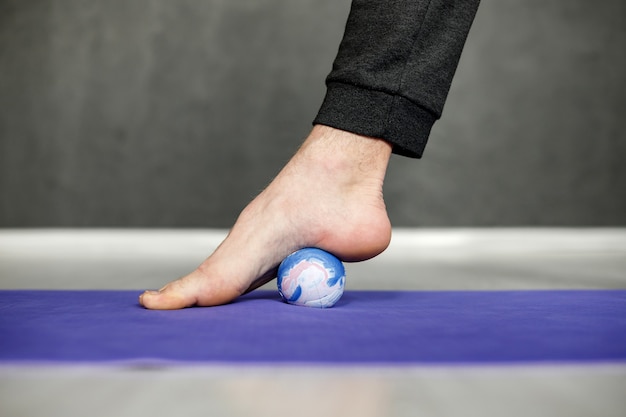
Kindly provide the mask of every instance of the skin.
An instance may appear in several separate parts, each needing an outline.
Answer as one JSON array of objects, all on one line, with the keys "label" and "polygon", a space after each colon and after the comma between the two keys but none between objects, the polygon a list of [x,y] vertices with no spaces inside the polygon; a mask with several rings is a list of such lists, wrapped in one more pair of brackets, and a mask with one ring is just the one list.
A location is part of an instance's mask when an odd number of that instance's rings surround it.
[{"label": "skin", "polygon": [[316,125],[301,147],[265,190],[260,193],[241,213],[227,237],[215,251],[191,273],[166,285],[158,291],[146,291],[139,298],[140,304],[149,309],[178,309],[193,306],[213,306],[227,303],[241,295],[262,285],[275,277],[278,264],[289,254],[304,247],[319,247],[348,262],[362,261],[376,256],[386,249],[391,239],[391,226],[383,200],[382,189],[386,170],[392,149],[391,145],[383,140],[357,135],[325,126]]}]

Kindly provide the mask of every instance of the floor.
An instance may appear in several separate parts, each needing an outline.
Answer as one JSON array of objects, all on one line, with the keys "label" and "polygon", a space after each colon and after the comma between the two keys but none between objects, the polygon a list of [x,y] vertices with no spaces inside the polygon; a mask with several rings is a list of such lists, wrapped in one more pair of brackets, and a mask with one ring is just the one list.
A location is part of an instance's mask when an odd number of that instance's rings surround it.
[{"label": "floor", "polygon": [[[0,415],[5,416],[149,416],[156,415],[275,416],[279,415],[372,416],[626,416],[626,364],[606,363],[590,365],[537,363],[529,366],[376,366],[360,367],[236,365],[141,367],[89,365],[73,366],[0,366]],[[347,265],[347,289],[434,290],[626,289],[626,229],[547,229],[449,229],[395,230],[391,246],[384,254],[368,262]],[[5,229],[0,231],[0,289],[134,289],[155,288],[195,267],[225,236],[226,230],[207,230]]]}]

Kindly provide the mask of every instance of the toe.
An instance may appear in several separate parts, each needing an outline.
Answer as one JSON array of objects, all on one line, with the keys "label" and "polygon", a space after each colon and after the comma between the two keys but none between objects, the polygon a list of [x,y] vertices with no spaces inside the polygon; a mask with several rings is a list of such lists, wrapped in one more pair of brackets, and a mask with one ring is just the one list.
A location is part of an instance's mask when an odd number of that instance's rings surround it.
[{"label": "toe", "polygon": [[166,290],[161,291],[145,291],[140,297],[140,304],[147,309],[166,310],[181,309],[193,305],[196,301],[188,299],[190,298],[181,293],[173,290]]},{"label": "toe", "polygon": [[194,305],[196,302],[196,296],[193,283],[187,277],[183,277],[166,285],[158,291],[146,291],[141,295],[139,300],[141,305],[148,309],[169,310],[176,309],[180,309]]},{"label": "toe", "polygon": [[139,301],[142,306],[148,309],[168,310],[177,309],[194,306],[212,306],[226,304],[243,293],[233,285],[224,283],[223,280],[215,279],[209,279],[201,270],[197,270],[184,277],[170,283],[158,291],[146,291],[140,296]]}]

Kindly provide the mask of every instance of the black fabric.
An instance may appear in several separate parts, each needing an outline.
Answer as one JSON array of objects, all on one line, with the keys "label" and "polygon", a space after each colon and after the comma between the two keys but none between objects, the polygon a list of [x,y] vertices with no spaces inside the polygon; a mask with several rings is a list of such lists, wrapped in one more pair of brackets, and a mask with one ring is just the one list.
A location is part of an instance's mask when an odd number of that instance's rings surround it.
[{"label": "black fabric", "polygon": [[363,135],[385,139],[394,145],[394,153],[414,157],[421,157],[433,124],[440,117],[468,33],[481,0],[353,0],[344,35],[333,68],[326,81],[327,93],[314,124],[321,124]]}]

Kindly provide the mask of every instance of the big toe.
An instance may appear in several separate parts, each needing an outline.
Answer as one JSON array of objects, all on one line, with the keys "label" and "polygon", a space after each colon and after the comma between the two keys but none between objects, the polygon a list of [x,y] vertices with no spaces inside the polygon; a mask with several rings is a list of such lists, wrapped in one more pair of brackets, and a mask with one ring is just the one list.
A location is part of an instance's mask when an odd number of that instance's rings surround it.
[{"label": "big toe", "polygon": [[146,291],[140,295],[139,300],[141,305],[148,309],[170,310],[175,309],[180,309],[192,306],[196,304],[199,290],[199,277],[194,277],[193,273],[175,281],[171,282],[158,291]]},{"label": "big toe", "polygon": [[197,270],[188,275],[167,285],[159,291],[146,291],[139,296],[139,301],[142,306],[148,309],[166,310],[179,309],[194,306],[213,306],[228,303],[241,294],[241,291],[231,285],[224,285],[220,280],[209,280],[201,271]]},{"label": "big toe", "polygon": [[159,291],[145,291],[139,298],[139,303],[144,307],[148,309],[163,310],[167,310],[180,309],[194,305],[195,301],[181,292],[166,289]]}]

